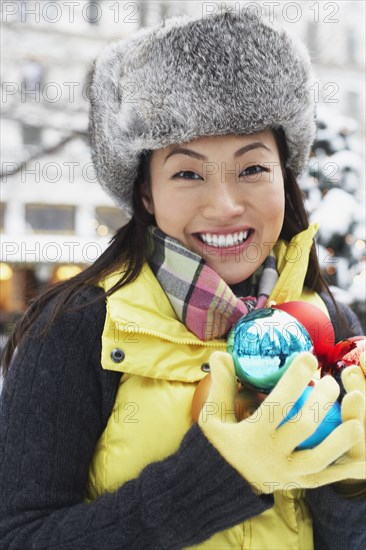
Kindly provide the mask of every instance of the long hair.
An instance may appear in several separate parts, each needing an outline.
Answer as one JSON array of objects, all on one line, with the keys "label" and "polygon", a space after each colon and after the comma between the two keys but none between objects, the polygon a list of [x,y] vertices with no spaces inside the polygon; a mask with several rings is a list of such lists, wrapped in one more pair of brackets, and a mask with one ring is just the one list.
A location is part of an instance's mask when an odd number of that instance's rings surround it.
[{"label": "long hair", "polygon": [[[110,290],[77,308],[85,307],[99,300],[103,300],[120,288],[130,283],[136,279],[148,257],[147,225],[155,222],[155,217],[148,213],[143,204],[141,196],[141,189],[142,185],[150,186],[150,165],[151,151],[145,151],[142,155],[138,173],[133,190],[133,213],[131,219],[122,227],[118,230],[111,240],[109,246],[93,264],[77,275],[66,281],[54,284],[43,292],[30,303],[26,311],[16,325],[4,349],[2,359],[2,368],[4,376],[7,374],[15,349],[21,342],[26,333],[50,300],[54,299],[52,310],[47,324],[43,332],[47,330],[57,315],[62,311],[76,309],[72,305],[72,298],[80,292],[83,288],[97,285],[99,281],[114,272],[120,270],[120,277],[118,281]],[[288,241],[295,235],[308,227],[309,222],[304,203],[303,196],[296,179],[290,169],[286,168],[286,161],[288,154],[286,138],[282,129],[273,130],[279,151],[285,187],[285,210],[284,221],[280,237]],[[313,243],[309,259],[309,264],[304,284],[310,289],[318,292],[323,291],[327,292],[334,302],[327,284],[321,274],[315,247]]]}]

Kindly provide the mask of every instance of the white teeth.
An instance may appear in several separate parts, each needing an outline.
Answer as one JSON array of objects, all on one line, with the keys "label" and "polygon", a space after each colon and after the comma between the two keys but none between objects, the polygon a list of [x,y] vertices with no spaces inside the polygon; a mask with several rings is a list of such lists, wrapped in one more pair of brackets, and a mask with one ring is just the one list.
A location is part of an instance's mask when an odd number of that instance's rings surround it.
[{"label": "white teeth", "polygon": [[232,235],[228,235],[226,239],[226,243],[230,246],[232,246],[234,243],[234,236]]},{"label": "white teeth", "polygon": [[206,233],[208,234],[199,234],[202,241],[211,246],[218,247],[228,247],[233,246],[238,244],[242,244],[248,237],[249,232],[248,230],[237,233],[222,235],[212,234]]}]

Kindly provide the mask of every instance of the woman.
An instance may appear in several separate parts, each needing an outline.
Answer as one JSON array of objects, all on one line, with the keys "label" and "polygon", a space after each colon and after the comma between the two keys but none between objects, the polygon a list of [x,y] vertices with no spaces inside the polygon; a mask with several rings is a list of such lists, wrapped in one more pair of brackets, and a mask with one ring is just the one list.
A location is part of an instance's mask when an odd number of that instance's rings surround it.
[{"label": "woman", "polygon": [[[295,178],[303,169],[314,135],[314,107],[311,101],[309,59],[302,47],[254,16],[226,12],[200,19],[172,18],[162,26],[140,32],[107,48],[96,61],[92,85],[90,126],[93,158],[100,182],[132,216],[127,225],[119,230],[104,254],[82,274],[49,290],[32,305],[10,341],[5,356],[6,374],[2,400],[2,542],[5,548],[137,548],[327,548],[364,547],[365,535],[360,524],[364,514],[363,395],[364,378],[358,366],[349,368],[344,380],[348,393],[343,402],[343,422],[320,447],[307,451],[294,451],[300,440],[318,426],[311,412],[316,403],[321,411],[338,397],[338,386],[329,376],[321,380],[298,424],[275,430],[281,419],[270,405],[279,404],[277,411],[299,396],[318,367],[312,355],[300,353],[260,409],[260,421],[233,422],[235,376],[230,356],[225,353],[227,332],[239,317],[269,301],[309,300],[325,310],[336,327],[337,338],[361,333],[358,320],[349,309],[336,307],[320,274],[313,243],[316,228],[309,225]],[[197,384],[205,375],[210,365],[213,383],[207,400],[218,409],[202,410],[197,423],[191,417],[192,398]],[[342,333],[341,316],[349,330]]]}]

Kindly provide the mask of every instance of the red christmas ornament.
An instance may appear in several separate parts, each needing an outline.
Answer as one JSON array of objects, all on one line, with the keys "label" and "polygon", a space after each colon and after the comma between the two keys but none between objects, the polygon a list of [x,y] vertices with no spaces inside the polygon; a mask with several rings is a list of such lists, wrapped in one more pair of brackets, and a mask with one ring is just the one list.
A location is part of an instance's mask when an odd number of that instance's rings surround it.
[{"label": "red christmas ornament", "polygon": [[341,378],[341,373],[345,368],[353,365],[360,366],[360,356],[365,350],[365,344],[366,340],[364,336],[355,336],[339,342],[332,348],[323,362],[321,368],[321,376],[330,375],[337,381],[340,386],[341,390],[338,400],[341,402],[345,393],[345,390]]},{"label": "red christmas ornament", "polygon": [[272,306],[273,307],[284,311],[296,318],[305,328],[308,332],[313,343],[314,349],[314,353],[317,357],[320,363],[326,358],[329,352],[333,349],[335,341],[335,335],[333,326],[329,318],[324,314],[322,310],[310,303],[299,301],[293,301]]}]

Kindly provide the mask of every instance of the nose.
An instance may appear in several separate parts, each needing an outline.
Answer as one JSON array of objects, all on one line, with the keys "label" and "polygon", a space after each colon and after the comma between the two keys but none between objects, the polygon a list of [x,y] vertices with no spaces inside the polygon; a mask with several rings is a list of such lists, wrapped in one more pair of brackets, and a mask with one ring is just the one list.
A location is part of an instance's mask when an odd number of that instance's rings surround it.
[{"label": "nose", "polygon": [[221,181],[209,186],[205,199],[205,203],[202,214],[206,219],[215,220],[223,222],[241,215],[245,209],[243,197],[239,197],[238,190],[232,185]]}]

